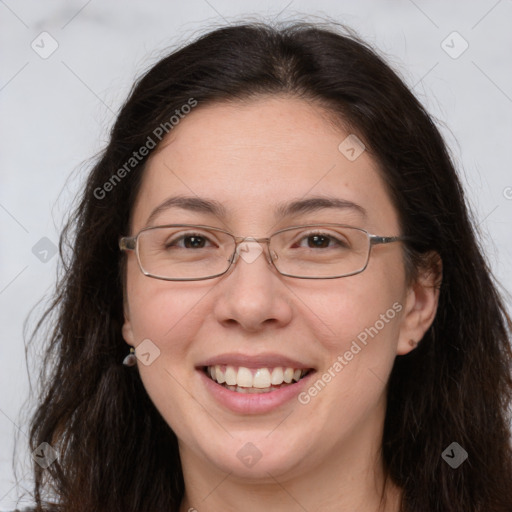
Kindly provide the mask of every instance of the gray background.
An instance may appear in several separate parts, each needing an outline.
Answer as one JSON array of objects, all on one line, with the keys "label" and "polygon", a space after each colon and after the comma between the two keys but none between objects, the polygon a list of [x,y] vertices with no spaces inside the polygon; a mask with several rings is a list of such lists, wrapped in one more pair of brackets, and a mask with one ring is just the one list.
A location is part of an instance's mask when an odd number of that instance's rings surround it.
[{"label": "gray background", "polygon": [[[27,423],[20,407],[29,394],[28,376],[39,367],[36,353],[27,369],[22,330],[27,313],[54,285],[58,257],[51,255],[72,197],[79,191],[93,155],[104,146],[113,118],[136,77],[174,46],[217,26],[244,18],[283,20],[326,15],[357,30],[369,42],[379,48],[437,120],[447,140],[460,171],[492,269],[504,288],[512,291],[512,170],[512,74],[510,69],[512,5],[511,0],[451,1],[394,0],[390,1],[279,0],[275,1],[192,0],[182,3],[159,0],[145,1],[65,0],[29,1],[0,0],[0,170],[1,176],[0,199],[0,307],[2,336],[0,351],[0,509],[9,509],[25,488],[30,488],[29,454],[26,449]],[[19,437],[18,489],[14,487],[12,457],[15,433]],[[48,56],[53,44],[59,44],[55,52]]]}]

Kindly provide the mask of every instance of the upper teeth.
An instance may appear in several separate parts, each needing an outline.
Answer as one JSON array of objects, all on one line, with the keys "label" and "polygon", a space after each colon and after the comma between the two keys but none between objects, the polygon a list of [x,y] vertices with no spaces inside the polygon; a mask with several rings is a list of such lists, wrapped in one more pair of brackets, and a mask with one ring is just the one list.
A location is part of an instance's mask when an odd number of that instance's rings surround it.
[{"label": "upper teeth", "polygon": [[299,369],[278,367],[274,368],[265,368],[251,369],[244,367],[237,367],[221,365],[217,365],[207,367],[207,373],[214,380],[220,384],[224,383],[231,386],[248,387],[260,388],[261,389],[270,387],[272,385],[277,386],[283,383],[290,383],[293,381],[299,381],[305,374],[308,370]]}]

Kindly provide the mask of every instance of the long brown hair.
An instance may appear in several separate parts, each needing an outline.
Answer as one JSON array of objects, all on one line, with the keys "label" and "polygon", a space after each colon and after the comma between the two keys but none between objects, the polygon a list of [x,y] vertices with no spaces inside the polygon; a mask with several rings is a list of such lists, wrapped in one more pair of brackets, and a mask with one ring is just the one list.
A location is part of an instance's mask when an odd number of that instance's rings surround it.
[{"label": "long brown hair", "polygon": [[[276,94],[305,98],[321,105],[359,137],[379,165],[400,219],[402,234],[415,238],[404,249],[411,277],[430,251],[437,251],[444,264],[437,317],[418,348],[406,356],[397,356],[388,385],[388,402],[382,450],[387,476],[404,490],[401,512],[510,512],[512,508],[512,457],[508,417],[512,394],[510,333],[512,325],[477,240],[462,188],[442,137],[428,113],[393,71],[374,50],[345,29],[302,23],[279,27],[254,22],[217,29],[163,58],[138,80],[118,116],[108,144],[92,168],[80,198],[61,236],[60,249],[63,265],[53,301],[31,335],[39,338],[47,325],[48,343],[40,379],[42,388],[37,409],[31,420],[30,445],[32,450],[47,441],[60,455],[46,470],[34,463],[34,495],[38,506],[49,510],[128,512],[177,511],[185,490],[176,436],[153,405],[136,370],[121,365],[128,348],[120,332],[123,321],[123,260],[117,244],[119,235],[128,233],[130,216],[147,158],[128,168],[126,162],[165,123],[192,98],[199,105]],[[455,470],[442,459],[442,452],[455,441],[469,453],[468,459]]]}]

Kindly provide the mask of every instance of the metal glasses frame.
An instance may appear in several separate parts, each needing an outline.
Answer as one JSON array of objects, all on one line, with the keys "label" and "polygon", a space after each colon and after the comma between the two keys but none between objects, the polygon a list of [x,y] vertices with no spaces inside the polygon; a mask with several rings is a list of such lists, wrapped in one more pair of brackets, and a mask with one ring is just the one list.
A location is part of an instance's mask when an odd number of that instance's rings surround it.
[{"label": "metal glasses frame", "polygon": [[[331,223],[319,223],[315,224],[300,225],[288,227],[275,232],[268,237],[259,238],[249,237],[238,237],[228,231],[223,229],[205,225],[185,224],[170,224],[146,227],[141,230],[134,236],[124,236],[119,238],[119,248],[123,251],[135,251],[140,269],[144,275],[157,279],[171,281],[195,281],[211,279],[224,275],[236,264],[239,255],[238,246],[244,242],[249,242],[266,243],[268,255],[267,259],[277,271],[281,275],[294,278],[303,279],[335,279],[355,275],[362,272],[367,268],[372,248],[375,245],[392,243],[400,241],[406,241],[409,237],[401,236],[383,236],[372,234],[361,228],[343,224]],[[362,269],[350,273],[334,276],[325,277],[303,276],[299,276],[281,272],[277,267],[274,261],[279,256],[274,252],[274,257],[270,252],[270,242],[273,237],[278,234],[287,231],[301,228],[316,227],[330,227],[328,226],[353,229],[365,233],[369,241],[366,261]],[[233,238],[235,245],[234,252],[227,261],[229,263],[225,271],[210,276],[198,278],[171,278],[159,276],[150,273],[145,270],[140,259],[138,237],[144,232],[151,230],[172,227],[198,228],[213,231],[221,232]]]}]

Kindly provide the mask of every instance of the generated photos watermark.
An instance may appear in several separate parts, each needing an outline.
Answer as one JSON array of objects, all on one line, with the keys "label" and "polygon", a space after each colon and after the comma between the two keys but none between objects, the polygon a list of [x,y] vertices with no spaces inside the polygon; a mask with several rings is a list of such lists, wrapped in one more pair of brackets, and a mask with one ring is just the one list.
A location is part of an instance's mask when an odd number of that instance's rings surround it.
[{"label": "generated photos watermark", "polygon": [[354,134],[350,134],[339,144],[338,149],[348,160],[352,162],[356,160],[366,149],[366,147],[362,140]]},{"label": "generated photos watermark", "polygon": [[137,151],[133,151],[132,155],[127,160],[101,187],[97,187],[93,193],[96,199],[102,200],[114,189],[116,185],[120,183],[122,179],[126,177],[157,145],[186,115],[190,113],[193,107],[197,106],[198,102],[193,98],[189,98],[186,104],[182,105],[180,109],[175,109],[175,114],[170,117],[168,121],[159,124],[147,138],[145,142]]},{"label": "generated photos watermark", "polygon": [[441,456],[445,462],[449,465],[454,469],[457,469],[468,457],[468,453],[461,445],[456,442],[452,442],[443,452]]},{"label": "generated photos watermark", "polygon": [[334,363],[305,391],[299,393],[298,398],[299,403],[303,405],[307,404],[324,389],[329,382],[331,382],[368,343],[368,338],[374,338],[403,308],[402,304],[395,302],[385,313],[380,315],[379,319],[371,326],[366,328],[358,334],[356,338],[352,342],[349,350],[338,356]]}]

